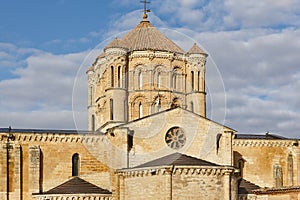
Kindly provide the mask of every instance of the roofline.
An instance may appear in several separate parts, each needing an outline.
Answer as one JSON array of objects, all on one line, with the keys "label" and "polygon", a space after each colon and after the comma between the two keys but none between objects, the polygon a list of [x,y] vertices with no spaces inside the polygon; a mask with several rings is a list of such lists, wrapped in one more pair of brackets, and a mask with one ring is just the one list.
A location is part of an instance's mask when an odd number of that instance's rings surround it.
[{"label": "roofline", "polygon": [[71,134],[69,135],[76,134],[92,134],[96,135],[101,134],[105,134],[99,131],[78,130],[68,130],[50,129],[16,129],[4,128],[0,128],[0,133],[20,133],[37,134]]},{"label": "roofline", "polygon": [[298,140],[296,141],[300,140],[300,138],[290,138],[284,137],[280,135],[274,134],[268,134],[262,133],[260,134],[256,133],[252,134],[246,133],[237,133],[234,135],[247,135],[251,137],[252,136],[256,136],[261,137],[269,135],[269,136],[278,137],[276,138],[233,138],[236,140]]},{"label": "roofline", "polygon": [[123,127],[132,123],[137,122],[144,119],[157,115],[167,112],[172,111],[170,110],[180,109],[186,111],[195,115],[201,118],[217,124],[233,131],[234,133],[237,132],[237,131],[231,128],[220,123],[214,121],[208,118],[202,116],[198,114],[188,110],[181,107],[174,107],[176,108],[171,108],[155,113],[145,116],[141,118],[130,121],[126,123],[121,124],[110,128],[111,129]]}]

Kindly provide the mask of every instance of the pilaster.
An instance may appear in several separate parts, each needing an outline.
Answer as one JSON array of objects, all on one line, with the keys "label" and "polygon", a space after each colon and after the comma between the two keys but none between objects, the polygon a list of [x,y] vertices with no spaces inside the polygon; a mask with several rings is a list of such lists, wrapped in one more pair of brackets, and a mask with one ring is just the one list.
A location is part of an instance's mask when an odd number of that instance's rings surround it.
[{"label": "pilaster", "polygon": [[29,192],[32,193],[36,193],[40,192],[39,184],[40,180],[40,147],[38,146],[30,146],[29,149],[29,182],[30,188]]}]

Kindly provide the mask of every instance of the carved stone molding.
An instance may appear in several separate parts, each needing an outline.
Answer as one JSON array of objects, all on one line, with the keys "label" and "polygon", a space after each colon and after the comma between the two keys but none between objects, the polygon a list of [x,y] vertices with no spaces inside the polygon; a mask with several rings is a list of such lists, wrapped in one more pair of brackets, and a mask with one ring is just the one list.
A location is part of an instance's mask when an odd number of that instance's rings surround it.
[{"label": "carved stone molding", "polygon": [[244,140],[240,139],[242,140],[233,140],[233,146],[235,146],[239,147],[240,146],[245,147],[249,146],[250,147],[292,147],[294,142],[295,141],[289,140],[277,140],[279,141],[273,140]]},{"label": "carved stone molding", "polygon": [[230,167],[212,167],[192,166],[178,166],[172,167],[174,166],[170,166],[162,167],[164,166],[160,167],[146,168],[137,169],[117,170],[116,173],[125,177],[140,177],[158,175],[165,175],[170,173],[171,170],[173,176],[174,175],[181,175],[210,176],[221,176],[225,175],[229,173],[233,173],[234,172],[234,168]]},{"label": "carved stone molding", "polygon": [[[15,135],[15,140],[13,141],[20,142],[49,142],[53,143],[58,142],[79,143],[97,143],[102,142],[105,136],[103,135],[93,135],[67,134],[47,133],[13,133],[14,137]],[[0,134],[0,141],[6,141],[6,134]]]}]

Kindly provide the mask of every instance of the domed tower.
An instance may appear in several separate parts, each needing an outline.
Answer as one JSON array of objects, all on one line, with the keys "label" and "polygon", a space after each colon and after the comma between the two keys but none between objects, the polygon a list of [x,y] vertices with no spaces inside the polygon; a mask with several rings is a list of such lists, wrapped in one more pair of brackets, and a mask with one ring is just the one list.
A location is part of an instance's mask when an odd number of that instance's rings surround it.
[{"label": "domed tower", "polygon": [[206,112],[205,87],[205,67],[207,54],[195,44],[188,52],[186,52],[155,28],[151,24],[147,19],[147,15],[144,15],[144,19],[132,30],[121,39],[115,38],[110,44],[106,46],[103,53],[98,57],[93,65],[87,72],[88,76],[89,94],[89,130],[99,130],[104,131],[108,128],[156,113],[174,107],[182,107],[205,117]]}]

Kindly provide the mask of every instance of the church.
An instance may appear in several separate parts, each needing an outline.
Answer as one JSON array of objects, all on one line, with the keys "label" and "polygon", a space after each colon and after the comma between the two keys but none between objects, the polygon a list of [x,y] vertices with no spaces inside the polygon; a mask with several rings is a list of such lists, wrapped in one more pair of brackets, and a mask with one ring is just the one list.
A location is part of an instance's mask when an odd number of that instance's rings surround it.
[{"label": "church", "polygon": [[0,200],[140,200],[144,199],[193,200],[199,199],[210,200],[293,200],[300,199],[300,156],[299,139],[283,137],[271,134],[239,134],[236,130],[206,118],[206,60],[209,55],[195,43],[187,52],[150,24],[146,10],[140,23],[123,37],[113,39],[103,50],[91,67],[87,67],[88,85],[88,131],[68,130],[48,130],[0,128]]}]

